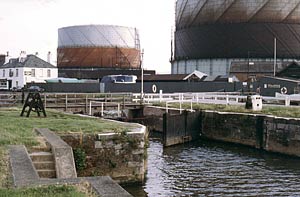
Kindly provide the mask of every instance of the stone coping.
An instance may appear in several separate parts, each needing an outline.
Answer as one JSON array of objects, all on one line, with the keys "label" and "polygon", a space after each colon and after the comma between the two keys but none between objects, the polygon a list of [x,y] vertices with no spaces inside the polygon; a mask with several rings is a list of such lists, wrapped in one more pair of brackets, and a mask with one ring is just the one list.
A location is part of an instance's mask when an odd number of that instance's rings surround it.
[{"label": "stone coping", "polygon": [[265,117],[278,119],[293,120],[300,120],[300,118],[289,117],[285,117],[277,116],[266,114],[260,114],[250,113],[234,112],[224,112],[213,110],[205,110],[203,111],[213,113],[224,114],[228,114],[243,115],[256,116],[254,117],[259,116]]},{"label": "stone coping", "polygon": [[56,175],[57,178],[76,178],[77,176],[76,167],[75,169],[75,164],[72,147],[70,146],[54,133],[48,129],[44,128],[36,128],[35,131],[41,134],[50,145],[51,146],[51,150],[54,156]]}]

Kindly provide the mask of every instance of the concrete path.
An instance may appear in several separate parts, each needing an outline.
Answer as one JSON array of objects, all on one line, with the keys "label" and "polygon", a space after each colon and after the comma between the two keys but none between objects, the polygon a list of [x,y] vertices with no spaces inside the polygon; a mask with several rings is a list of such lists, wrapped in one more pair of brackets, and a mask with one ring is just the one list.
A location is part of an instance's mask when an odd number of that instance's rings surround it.
[{"label": "concrete path", "polygon": [[28,154],[27,150],[24,145],[16,145],[14,146],[10,146],[9,154],[10,156],[10,162],[12,171],[14,186],[17,187],[22,187],[33,183],[38,181],[39,177],[36,171]]}]

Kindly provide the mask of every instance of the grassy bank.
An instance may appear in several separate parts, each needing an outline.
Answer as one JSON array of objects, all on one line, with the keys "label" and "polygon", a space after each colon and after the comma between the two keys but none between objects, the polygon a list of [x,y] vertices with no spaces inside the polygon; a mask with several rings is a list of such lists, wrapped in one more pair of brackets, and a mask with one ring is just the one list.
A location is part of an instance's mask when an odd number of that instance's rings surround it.
[{"label": "grassy bank", "polygon": [[53,186],[41,187],[22,189],[0,189],[0,196],[7,197],[34,197],[42,197],[40,196],[47,197],[80,197],[95,196],[91,193],[86,191],[80,191],[76,189],[76,188],[72,186],[63,185],[61,186]]},{"label": "grassy bank", "polygon": [[[246,109],[244,105],[239,106],[235,105],[227,105],[207,104],[193,104],[193,109],[196,110],[210,110],[224,112],[230,112],[260,114],[272,115],[275,116],[293,118],[300,118],[300,108],[296,107],[270,106],[263,106],[263,110],[259,112],[254,111]],[[190,104],[182,104],[182,108],[186,109],[190,109]],[[179,104],[171,104],[173,105],[169,105],[169,107],[179,108]],[[158,106],[165,107],[165,103],[157,103],[154,105]]]},{"label": "grassy bank", "polygon": [[83,193],[77,191],[74,186],[62,187],[56,187],[36,188],[21,190],[6,189],[10,186],[11,179],[8,172],[8,154],[7,156],[8,145],[23,145],[30,147],[39,143],[36,140],[36,133],[32,130],[35,128],[48,128],[53,131],[59,133],[77,132],[90,133],[117,132],[121,132],[129,127],[120,123],[108,121],[96,118],[82,117],[75,115],[66,114],[53,110],[47,110],[47,117],[38,117],[35,112],[31,112],[31,116],[28,118],[24,117],[20,117],[21,108],[0,108],[0,182],[0,192],[0,196],[88,196]]},{"label": "grassy bank", "polygon": [[37,144],[34,137],[37,135],[33,132],[33,128],[48,128],[54,132],[63,133],[72,132],[95,133],[99,133],[111,131],[120,132],[124,129],[124,124],[120,124],[118,123],[95,118],[82,117],[75,115],[71,115],[52,110],[47,110],[47,117],[37,117],[36,113],[32,112],[29,118],[24,117],[20,117],[21,108],[4,108],[0,110],[0,146],[6,145],[17,144],[23,144],[29,146]]}]

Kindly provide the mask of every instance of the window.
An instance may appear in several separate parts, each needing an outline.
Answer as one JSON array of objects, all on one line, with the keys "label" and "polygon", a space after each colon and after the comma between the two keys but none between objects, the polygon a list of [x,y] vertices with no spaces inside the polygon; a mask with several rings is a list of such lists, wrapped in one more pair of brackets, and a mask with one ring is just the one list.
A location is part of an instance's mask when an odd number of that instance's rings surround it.
[{"label": "window", "polygon": [[12,69],[9,69],[9,77],[13,77],[13,73]]},{"label": "window", "polygon": [[16,70],[16,77],[18,77],[18,72],[19,72],[17,68]]},{"label": "window", "polygon": [[5,77],[5,70],[3,68],[3,77]]},{"label": "window", "polygon": [[17,89],[19,85],[18,82],[19,81],[16,81],[16,85]]},{"label": "window", "polygon": [[43,77],[43,69],[40,69],[39,72],[39,77]]},{"label": "window", "polygon": [[47,71],[47,77],[49,77],[50,79],[51,75],[51,70],[49,68]]},{"label": "window", "polygon": [[35,74],[35,69],[32,69],[31,72],[31,76],[33,77],[37,76]]}]

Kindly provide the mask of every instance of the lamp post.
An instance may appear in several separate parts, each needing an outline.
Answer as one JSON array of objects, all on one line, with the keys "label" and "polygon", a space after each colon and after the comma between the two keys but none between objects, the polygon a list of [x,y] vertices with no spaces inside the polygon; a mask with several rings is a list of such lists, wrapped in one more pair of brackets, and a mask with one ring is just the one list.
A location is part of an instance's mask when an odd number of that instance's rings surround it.
[{"label": "lamp post", "polygon": [[276,70],[277,58],[277,40],[275,36],[274,38],[274,70],[273,68],[274,74],[273,72],[274,78],[276,74]]},{"label": "lamp post", "polygon": [[141,58],[140,62],[141,66],[141,93],[140,100],[141,104],[143,103],[144,93],[144,86],[143,81],[144,83],[144,79],[143,75],[144,75],[143,71],[144,73],[143,68],[144,70],[143,65],[143,61],[144,49],[142,49],[141,54]]},{"label": "lamp post", "polygon": [[250,66],[254,66],[254,62],[250,62],[250,51],[248,51],[247,67],[247,81],[248,95],[250,92],[250,75],[249,77],[250,73]]}]

